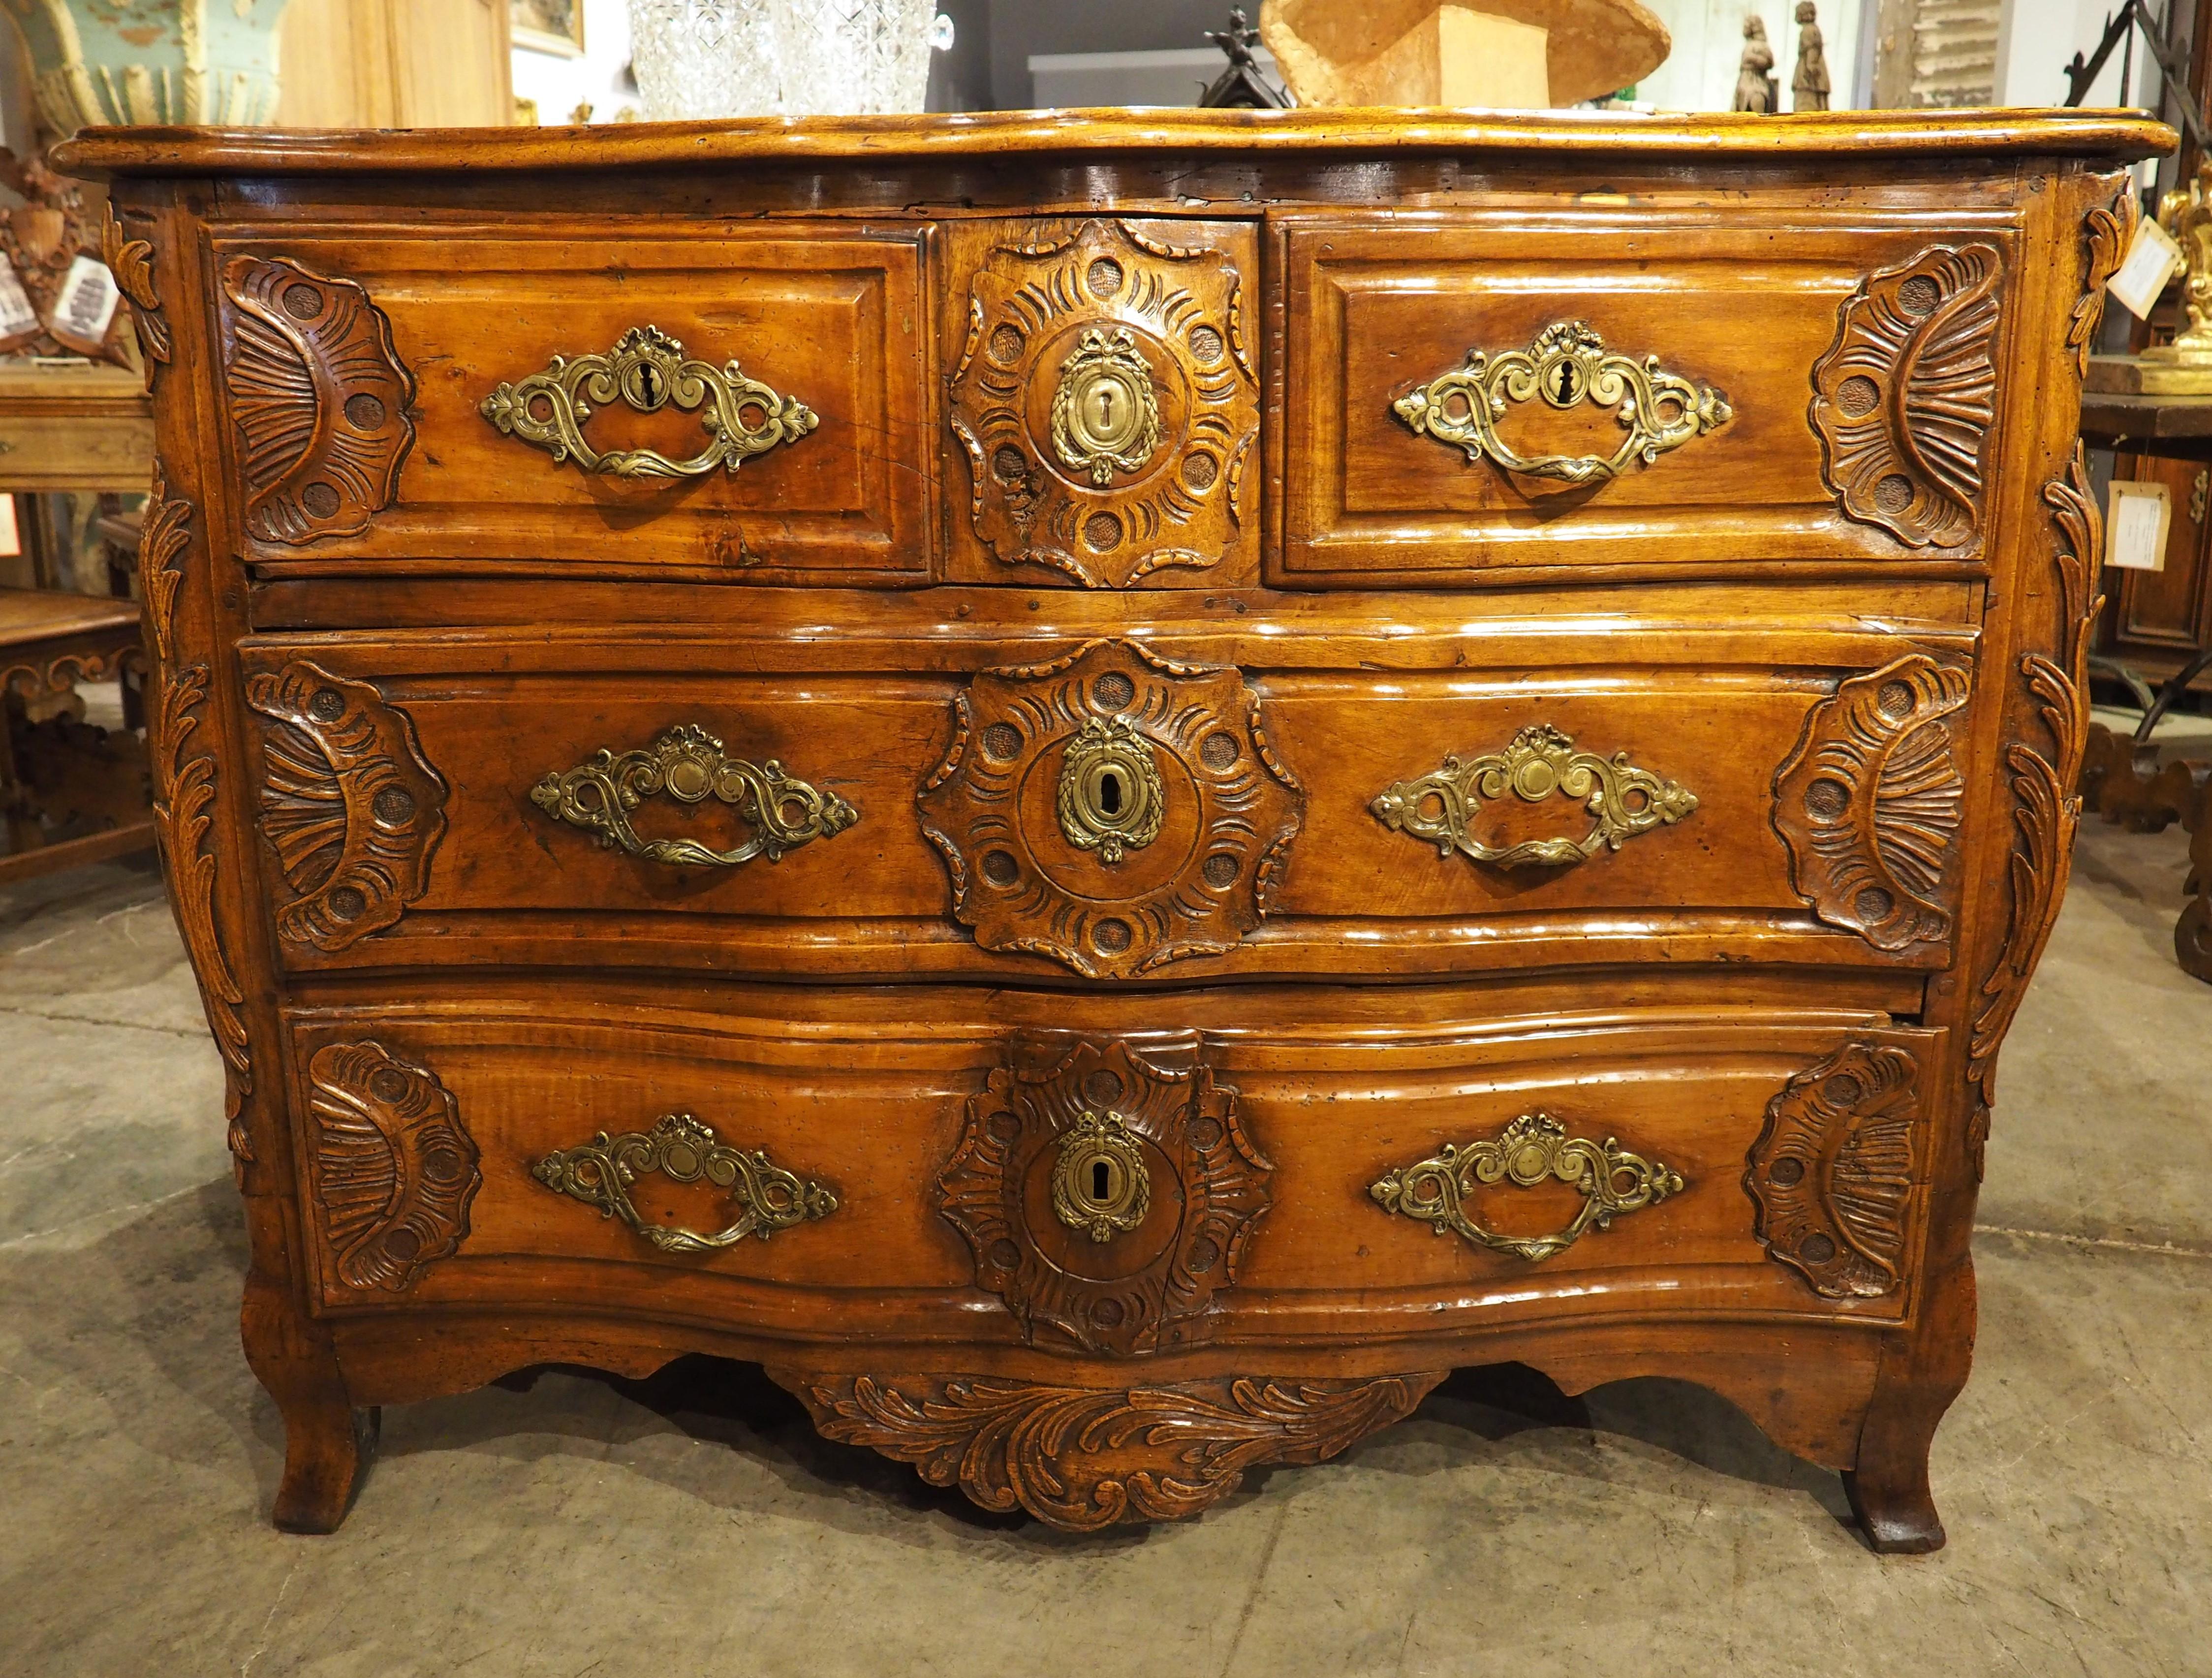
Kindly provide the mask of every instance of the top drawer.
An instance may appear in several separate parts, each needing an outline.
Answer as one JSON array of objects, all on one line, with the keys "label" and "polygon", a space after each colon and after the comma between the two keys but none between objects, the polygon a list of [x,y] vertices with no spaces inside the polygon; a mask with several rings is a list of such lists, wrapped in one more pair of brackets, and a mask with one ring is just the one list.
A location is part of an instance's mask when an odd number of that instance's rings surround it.
[{"label": "top drawer", "polygon": [[1469,584],[1595,566],[1721,573],[1775,562],[1979,562],[1991,514],[2017,240],[2001,222],[1936,234],[1923,226],[1872,229],[1775,210],[1767,220],[1609,222],[1523,212],[1510,219],[1474,215],[1397,217],[1383,227],[1294,223],[1288,228],[1285,544],[1270,580],[1289,587]]},{"label": "top drawer", "polygon": [[935,482],[927,397],[933,350],[923,304],[924,229],[656,228],[652,234],[587,224],[545,239],[477,228],[216,241],[212,265],[220,300],[222,374],[245,556],[273,573],[346,569],[371,558],[380,569],[685,574],[763,581],[912,584],[927,581]]}]

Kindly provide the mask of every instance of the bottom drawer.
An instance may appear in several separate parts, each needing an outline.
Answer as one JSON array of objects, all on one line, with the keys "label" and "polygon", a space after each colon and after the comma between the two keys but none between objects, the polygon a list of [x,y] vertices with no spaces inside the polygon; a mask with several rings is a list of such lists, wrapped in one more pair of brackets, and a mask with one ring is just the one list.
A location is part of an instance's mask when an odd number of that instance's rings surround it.
[{"label": "bottom drawer", "polygon": [[495,1001],[296,1007],[290,1013],[301,1184],[325,1311],[472,1306],[658,1317],[799,1341],[1027,1345],[1106,1358],[1220,1347],[1426,1339],[1555,1316],[1857,1317],[1887,1325],[1910,1316],[1945,1034],[1891,1025],[1869,1012],[1748,1013],[1741,1005],[1515,1008],[1492,992],[1244,993],[1112,999],[922,990],[685,992],[689,1006],[562,991]]}]

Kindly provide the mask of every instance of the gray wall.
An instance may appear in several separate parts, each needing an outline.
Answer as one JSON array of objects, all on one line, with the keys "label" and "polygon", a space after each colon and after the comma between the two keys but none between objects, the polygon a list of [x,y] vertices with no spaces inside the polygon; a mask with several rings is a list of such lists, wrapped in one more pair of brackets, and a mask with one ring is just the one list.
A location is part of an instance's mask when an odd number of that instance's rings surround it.
[{"label": "gray wall", "polygon": [[[1203,47],[1206,31],[1223,28],[1234,0],[939,0],[939,9],[954,18],[957,44],[933,69],[930,109],[1028,109],[1035,100],[1027,61],[1034,54],[1143,51]],[[1260,0],[1244,0],[1244,10],[1256,20]]]}]

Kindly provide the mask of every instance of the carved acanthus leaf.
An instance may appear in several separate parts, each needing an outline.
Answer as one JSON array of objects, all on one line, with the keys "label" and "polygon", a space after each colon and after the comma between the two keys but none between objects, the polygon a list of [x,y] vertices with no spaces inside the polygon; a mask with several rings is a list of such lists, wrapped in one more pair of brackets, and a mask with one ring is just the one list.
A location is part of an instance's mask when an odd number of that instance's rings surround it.
[{"label": "carved acanthus leaf", "polygon": [[310,1151],[313,1189],[337,1277],[349,1289],[405,1292],[428,1264],[453,1253],[468,1233],[469,1207],[481,1183],[477,1148],[462,1125],[453,1097],[431,1071],[397,1057],[374,1041],[323,1046],[308,1062]]},{"label": "carved acanthus leaf", "polygon": [[2142,214],[2131,173],[2122,177],[2123,184],[2110,206],[2093,207],[2084,218],[2085,268],[2082,293],[2075,305],[2067,337],[2068,346],[2075,351],[2080,375],[2086,377],[2105,307],[2106,286],[2124,259]]}]

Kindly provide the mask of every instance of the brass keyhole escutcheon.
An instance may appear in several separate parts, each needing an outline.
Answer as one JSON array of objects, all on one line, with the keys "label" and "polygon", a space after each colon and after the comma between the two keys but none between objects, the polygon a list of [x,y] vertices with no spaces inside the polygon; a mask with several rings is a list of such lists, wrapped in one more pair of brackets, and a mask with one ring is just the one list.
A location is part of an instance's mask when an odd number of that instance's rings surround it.
[{"label": "brass keyhole escutcheon", "polygon": [[1052,423],[1054,447],[1062,463],[1087,476],[1094,487],[1105,488],[1116,474],[1140,471],[1158,448],[1163,429],[1152,373],[1128,330],[1093,329],[1082,333],[1077,350],[1063,362],[1053,405]]},{"label": "brass keyhole escutcheon", "polygon": [[1151,1206],[1149,1176],[1139,1140],[1118,1114],[1086,1111],[1060,1137],[1052,1186],[1053,1208],[1061,1222],[1102,1244],[1144,1224]]},{"label": "brass keyhole escutcheon", "polygon": [[1058,788],[1057,812],[1063,836],[1078,849],[1097,852],[1102,862],[1119,863],[1125,852],[1150,846],[1161,830],[1165,812],[1165,791],[1150,741],[1126,720],[1092,718],[1067,746]]}]

